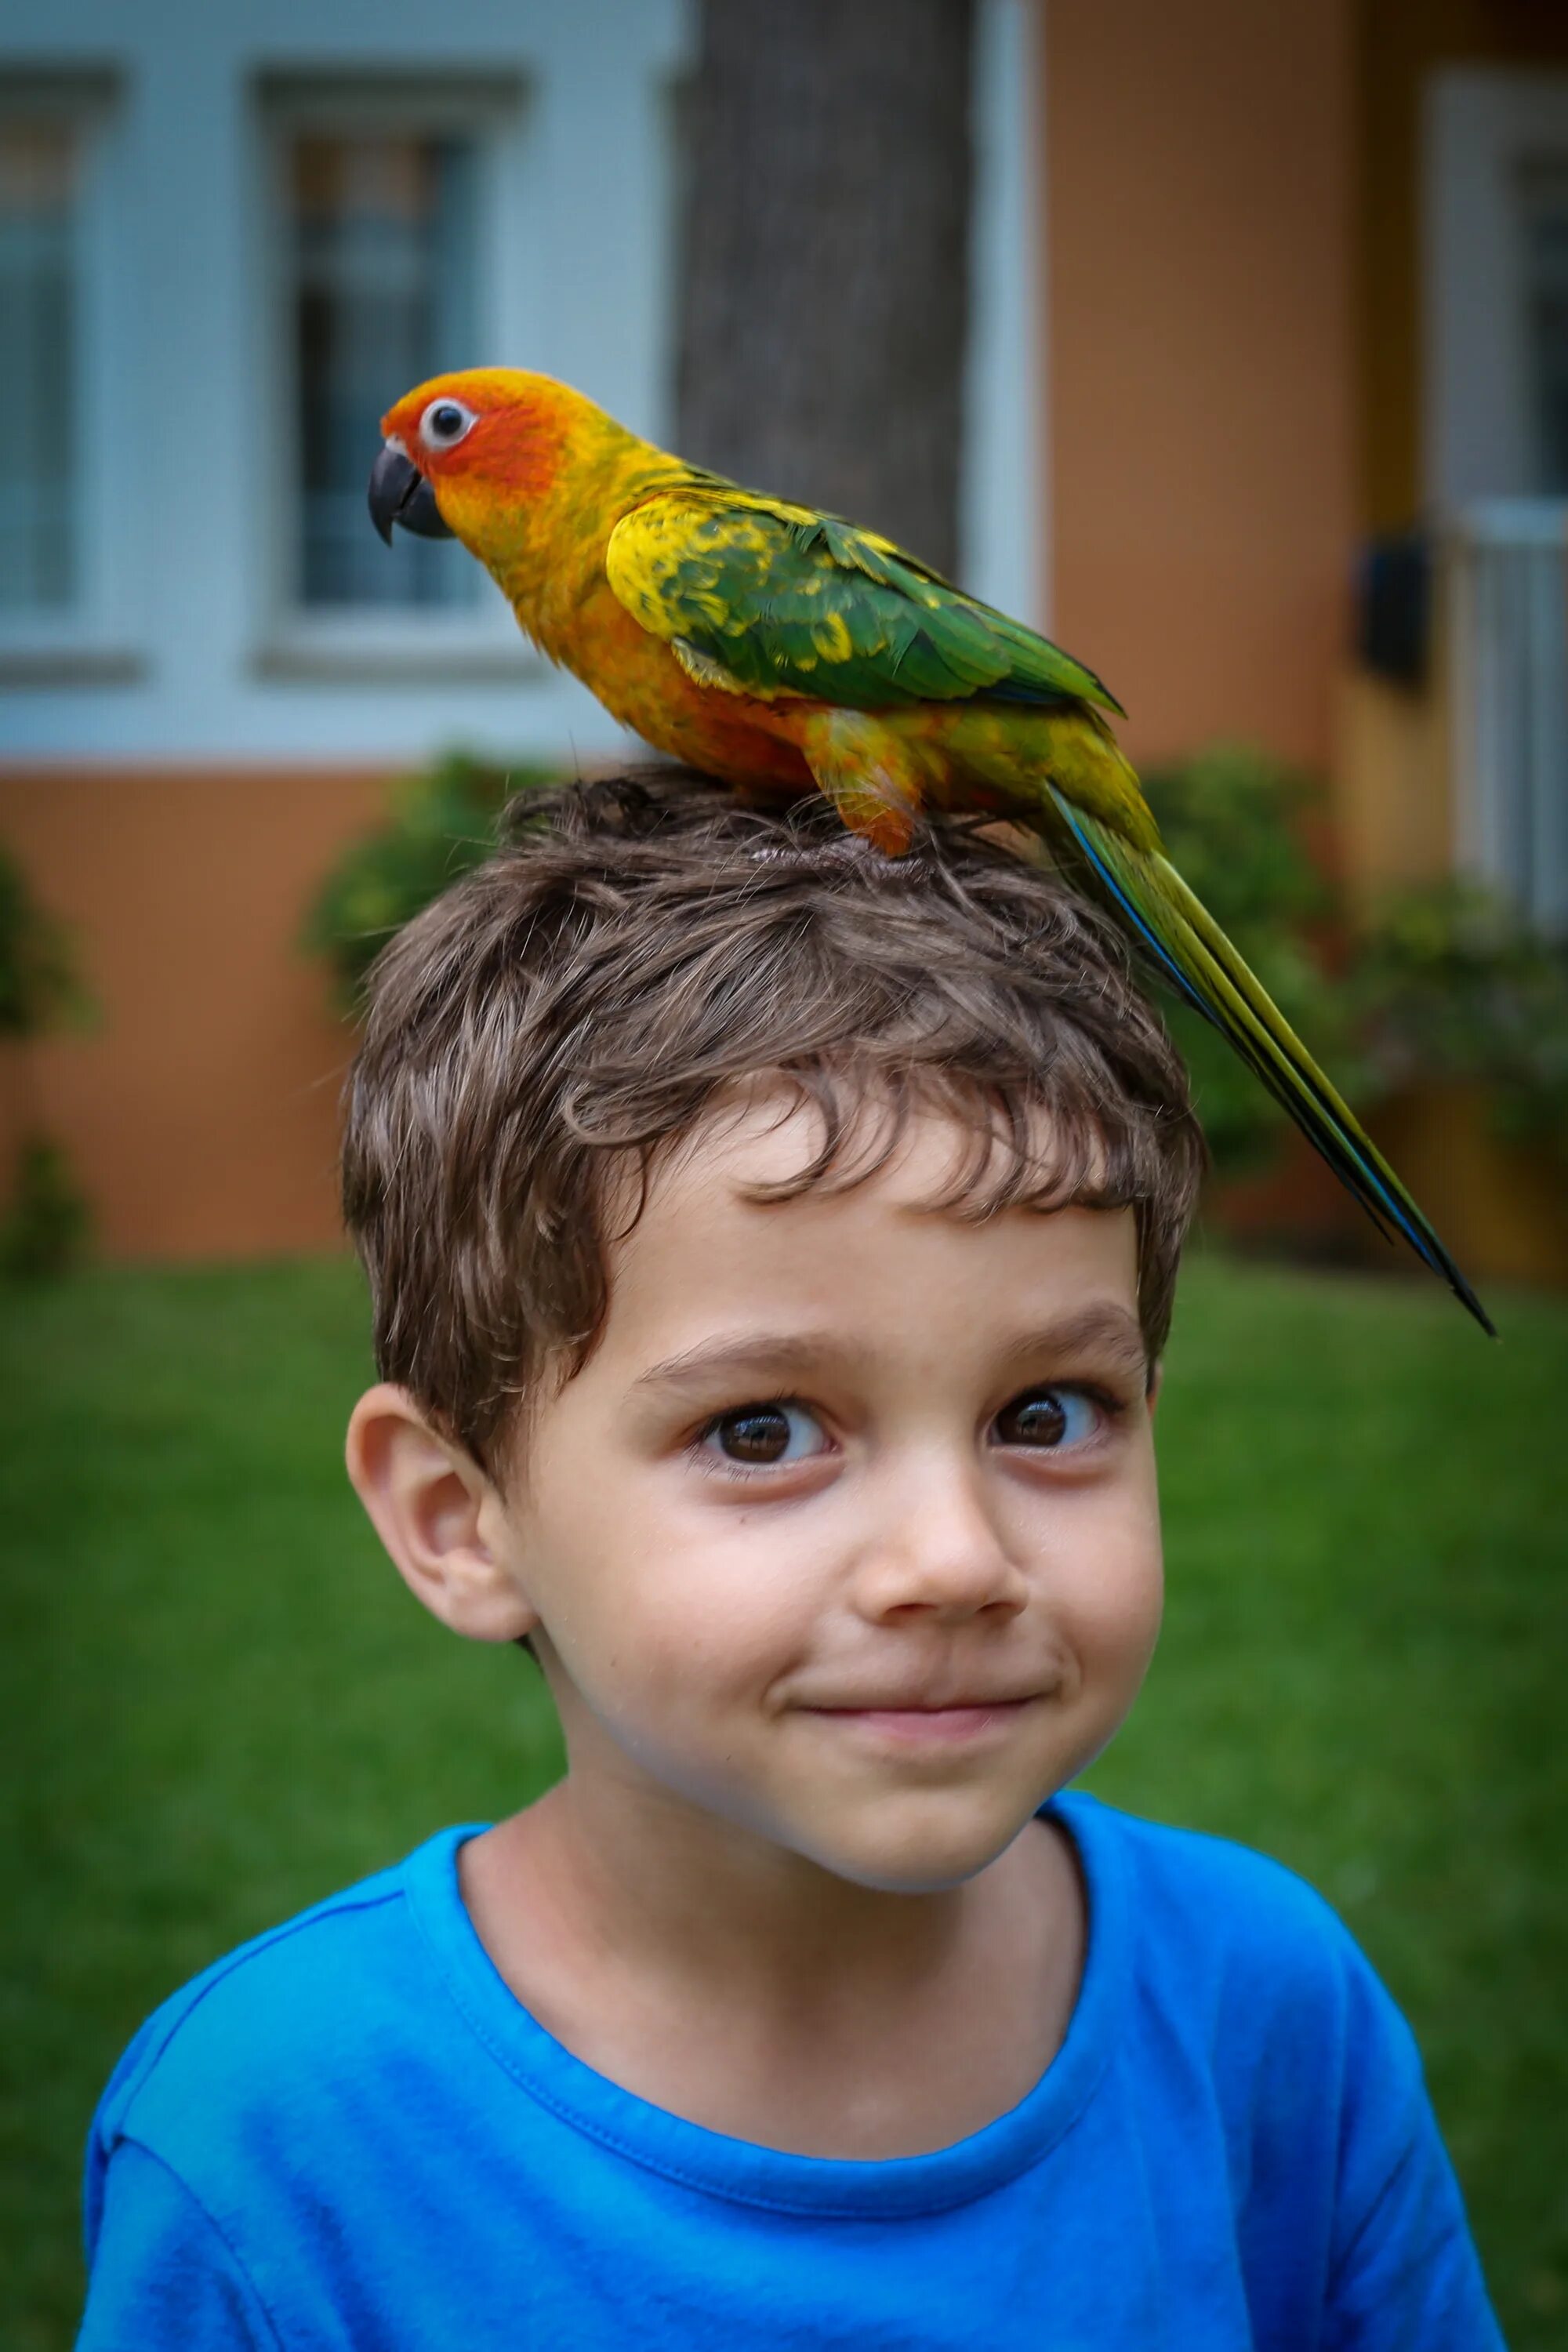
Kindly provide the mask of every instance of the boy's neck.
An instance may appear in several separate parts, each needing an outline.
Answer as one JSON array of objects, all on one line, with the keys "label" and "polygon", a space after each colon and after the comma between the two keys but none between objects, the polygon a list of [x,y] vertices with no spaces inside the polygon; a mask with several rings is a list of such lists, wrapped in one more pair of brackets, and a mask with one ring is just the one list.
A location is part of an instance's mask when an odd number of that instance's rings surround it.
[{"label": "boy's neck", "polygon": [[1028,2092],[1059,2045],[1076,1997],[1084,1945],[1083,1900],[1069,1841],[1054,1828],[1031,1823],[1002,1855],[960,1887],[903,1895],[857,1885],[636,1777],[572,1775],[540,1802],[463,1849],[463,1890],[477,1929],[504,1979],[542,2024],[585,2063],[641,2097],[731,2136],[807,2154],[883,2158],[945,2146],[992,2121]]}]

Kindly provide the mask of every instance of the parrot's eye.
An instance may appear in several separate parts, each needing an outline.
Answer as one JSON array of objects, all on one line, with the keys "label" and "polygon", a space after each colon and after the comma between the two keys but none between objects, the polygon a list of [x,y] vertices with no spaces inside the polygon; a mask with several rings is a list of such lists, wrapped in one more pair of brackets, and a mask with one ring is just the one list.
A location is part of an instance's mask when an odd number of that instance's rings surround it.
[{"label": "parrot's eye", "polygon": [[419,425],[420,437],[429,448],[439,450],[450,449],[463,438],[477,420],[476,414],[463,404],[454,400],[444,400],[432,404],[424,413]]}]

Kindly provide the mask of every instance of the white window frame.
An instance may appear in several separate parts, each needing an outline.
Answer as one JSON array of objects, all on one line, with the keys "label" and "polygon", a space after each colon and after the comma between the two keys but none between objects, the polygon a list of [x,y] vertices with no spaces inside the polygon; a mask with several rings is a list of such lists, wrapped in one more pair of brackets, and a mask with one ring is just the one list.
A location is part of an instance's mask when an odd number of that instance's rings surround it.
[{"label": "white window frame", "polygon": [[1450,782],[1456,866],[1500,889],[1539,926],[1561,939],[1568,930],[1568,500],[1533,497],[1474,501],[1448,516],[1441,542],[1453,756]]},{"label": "white window frame", "polygon": [[973,100],[974,167],[970,251],[970,320],[964,384],[960,519],[961,579],[970,592],[1043,629],[1049,624],[1048,382],[1038,296],[1045,175],[1039,144],[1043,130],[1043,18],[1030,0],[980,0],[975,15]]},{"label": "white window frame", "polygon": [[1531,165],[1568,156],[1568,73],[1465,68],[1437,74],[1427,91],[1425,125],[1424,275],[1425,333],[1424,485],[1442,546],[1447,677],[1452,731],[1450,796],[1456,865],[1506,893],[1537,923],[1561,935],[1568,926],[1568,735],[1564,572],[1568,502],[1537,494],[1521,190]]},{"label": "white window frame", "polygon": [[62,607],[0,611],[0,683],[121,683],[139,676],[144,660],[125,623],[131,605],[127,568],[135,516],[125,485],[132,478],[132,420],[126,412],[124,373],[116,362],[128,347],[128,294],[115,232],[122,215],[121,105],[118,78],[110,68],[45,72],[0,68],[0,121],[64,123],[79,143],[73,287],[78,398],[73,467],[78,539],[76,594]]},{"label": "white window frame", "polygon": [[1531,490],[1532,433],[1526,335],[1524,259],[1517,190],[1524,169],[1544,154],[1568,155],[1568,73],[1459,68],[1436,75],[1427,94],[1425,128],[1424,280],[1425,339],[1424,461],[1426,499],[1437,509],[1453,509],[1475,500],[1526,497]]},{"label": "white window frame", "polygon": [[[259,268],[259,333],[254,378],[266,396],[254,542],[260,555],[260,584],[253,667],[266,677],[417,682],[524,677],[542,671],[499,591],[483,578],[479,597],[468,607],[327,608],[302,605],[296,598],[297,520],[288,507],[299,479],[287,162],[289,142],[302,131],[459,136],[475,145],[478,245],[475,265],[479,349],[452,358],[456,365],[485,363],[534,346],[540,303],[531,259],[539,217],[527,122],[529,93],[525,78],[514,69],[480,77],[470,70],[444,74],[268,73],[258,89]],[[388,404],[409,387],[388,386]],[[366,452],[366,483],[375,451]]]}]

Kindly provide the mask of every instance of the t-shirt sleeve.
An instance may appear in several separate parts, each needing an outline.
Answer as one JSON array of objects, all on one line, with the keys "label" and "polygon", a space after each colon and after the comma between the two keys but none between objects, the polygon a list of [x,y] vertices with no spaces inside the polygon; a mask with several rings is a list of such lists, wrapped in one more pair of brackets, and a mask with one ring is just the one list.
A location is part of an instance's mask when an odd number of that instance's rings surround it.
[{"label": "t-shirt sleeve", "polygon": [[122,2139],[116,2146],[103,2179],[89,2260],[89,2289],[76,2352],[147,2352],[152,2346],[199,2346],[204,2352],[277,2352],[279,2339],[249,2282],[215,2223],[174,2172],[136,2141]]},{"label": "t-shirt sleeve", "polygon": [[1413,2036],[1400,2011],[1359,1952],[1350,1989],[1335,2240],[1325,2352],[1503,2352],[1502,2339],[1489,2304],[1458,2187],[1439,2133]]}]

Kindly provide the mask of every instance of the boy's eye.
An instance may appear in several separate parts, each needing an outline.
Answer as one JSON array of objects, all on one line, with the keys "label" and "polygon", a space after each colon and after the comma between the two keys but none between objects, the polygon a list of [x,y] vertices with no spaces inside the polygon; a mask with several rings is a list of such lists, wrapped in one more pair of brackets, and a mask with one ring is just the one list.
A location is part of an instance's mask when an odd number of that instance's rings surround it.
[{"label": "boy's eye", "polygon": [[1067,1388],[1047,1388],[1027,1391],[1008,1403],[992,1423],[996,1442],[1005,1445],[1059,1451],[1083,1443],[1094,1435],[1100,1423],[1101,1412],[1092,1398],[1079,1391]]},{"label": "boy's eye", "polygon": [[805,1459],[824,1450],[823,1432],[813,1415],[801,1404],[771,1402],[747,1405],[715,1418],[703,1433],[702,1444],[731,1462],[749,1466],[769,1466]]}]

